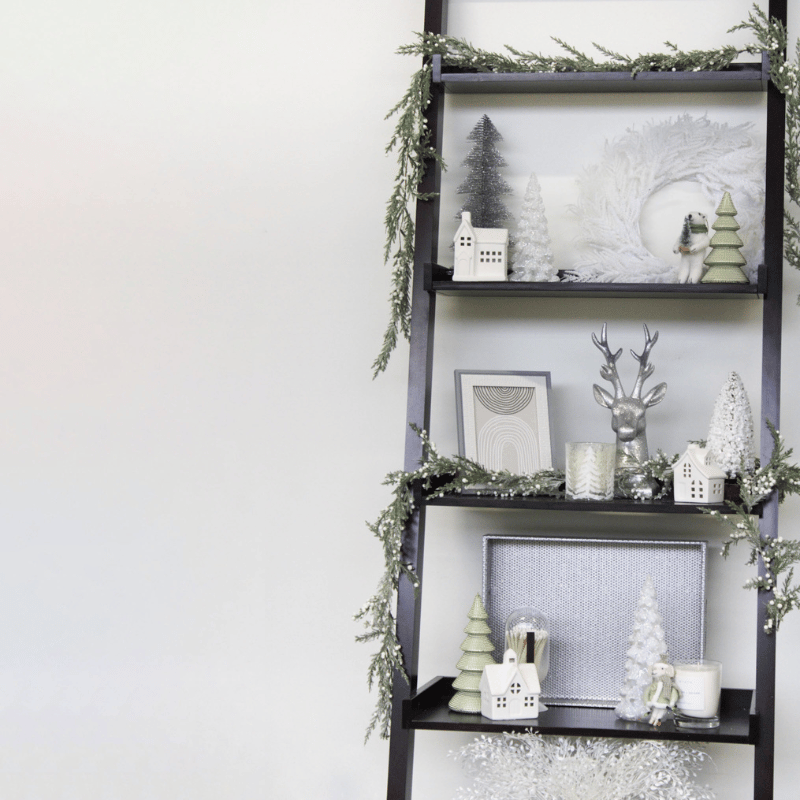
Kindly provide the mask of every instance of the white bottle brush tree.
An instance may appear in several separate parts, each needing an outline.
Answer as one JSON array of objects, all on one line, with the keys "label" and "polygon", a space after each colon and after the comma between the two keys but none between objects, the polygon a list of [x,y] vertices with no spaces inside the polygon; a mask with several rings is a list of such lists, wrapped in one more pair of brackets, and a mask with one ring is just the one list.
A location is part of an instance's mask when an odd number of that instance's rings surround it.
[{"label": "white bottle brush tree", "polygon": [[626,654],[625,671],[625,679],[620,693],[621,701],[615,708],[615,713],[619,718],[629,720],[640,720],[650,714],[643,701],[643,692],[653,680],[649,670],[656,661],[668,659],[668,651],[655,589],[652,578],[648,576],[641,591],[634,620],[634,628],[629,640],[629,648]]},{"label": "white bottle brush tree", "polygon": [[525,281],[548,282],[558,281],[551,248],[551,244],[540,185],[536,174],[532,173],[529,180],[523,202],[515,240],[516,250],[511,277],[512,281]]},{"label": "white bottle brush tree", "polygon": [[749,400],[741,378],[736,372],[731,372],[716,399],[712,415],[707,441],[707,447],[717,464],[728,473],[728,477],[735,477],[743,469],[748,472],[754,468],[754,422]]}]

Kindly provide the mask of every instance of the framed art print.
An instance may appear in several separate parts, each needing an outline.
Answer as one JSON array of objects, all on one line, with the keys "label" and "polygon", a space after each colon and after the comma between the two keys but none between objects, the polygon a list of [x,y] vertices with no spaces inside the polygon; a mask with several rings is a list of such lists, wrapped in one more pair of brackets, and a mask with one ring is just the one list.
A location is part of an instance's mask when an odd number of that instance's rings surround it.
[{"label": "framed art print", "polygon": [[528,474],[553,467],[551,422],[549,412],[550,372],[455,370],[459,454],[479,463],[489,470],[507,470],[516,474]]}]

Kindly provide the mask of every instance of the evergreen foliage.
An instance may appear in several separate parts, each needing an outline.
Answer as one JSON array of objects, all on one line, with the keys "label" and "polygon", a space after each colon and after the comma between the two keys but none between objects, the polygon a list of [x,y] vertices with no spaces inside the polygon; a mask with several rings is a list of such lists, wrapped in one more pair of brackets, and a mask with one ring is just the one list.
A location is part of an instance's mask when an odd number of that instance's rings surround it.
[{"label": "evergreen foliage", "polygon": [[503,497],[522,496],[562,496],[563,473],[551,470],[542,471],[531,475],[518,475],[505,471],[488,470],[476,462],[461,456],[449,458],[440,455],[426,433],[415,428],[425,447],[426,456],[420,467],[412,472],[398,471],[387,475],[383,484],[393,486],[393,499],[369,528],[383,546],[384,570],[375,593],[353,618],[362,622],[367,630],[355,639],[360,642],[378,641],[380,646],[370,661],[368,672],[368,687],[377,686],[377,703],[366,732],[366,740],[376,728],[381,738],[388,738],[390,729],[393,673],[395,669],[408,680],[396,631],[396,621],[393,611],[395,597],[401,576],[405,576],[416,590],[419,586],[419,580],[412,567],[404,558],[402,551],[403,533],[415,509],[414,491],[420,490],[430,497],[438,497],[476,487],[476,493]]},{"label": "evergreen foliage", "polygon": [[787,448],[775,427],[768,423],[773,442],[773,449],[769,462],[753,471],[739,474],[737,478],[742,502],[725,501],[733,513],[729,515],[714,509],[700,508],[703,512],[718,519],[732,530],[722,549],[722,555],[727,558],[732,547],[743,540],[750,545],[749,565],[763,566],[763,574],[748,580],[743,587],[774,594],[767,604],[767,619],[763,628],[767,634],[777,632],[783,619],[789,611],[800,607],[800,584],[794,583],[794,564],[800,563],[800,540],[785,540],[782,536],[774,538],[761,536],[758,519],[753,513],[756,506],[776,492],[781,503],[787,495],[800,493],[800,467],[787,462],[793,451]]},{"label": "evergreen foliage", "polygon": [[444,169],[444,162],[431,139],[431,133],[425,114],[431,100],[431,67],[427,62],[412,78],[409,88],[404,97],[387,113],[386,118],[399,114],[394,133],[386,148],[387,153],[396,150],[398,167],[392,193],[388,202],[384,219],[386,234],[384,253],[384,263],[392,262],[392,287],[390,295],[390,319],[379,354],[372,365],[374,377],[384,370],[400,336],[410,339],[411,299],[411,282],[414,262],[415,226],[411,204],[417,200],[430,200],[436,195],[419,192],[419,188],[430,162],[439,163]]},{"label": "evergreen foliage", "polygon": [[[393,499],[369,528],[383,545],[385,568],[375,593],[353,618],[364,623],[367,632],[356,637],[359,642],[378,641],[380,646],[369,663],[368,687],[377,686],[378,698],[366,732],[366,740],[376,728],[382,738],[388,738],[390,730],[393,674],[395,670],[408,681],[397,636],[393,605],[400,579],[405,575],[416,591],[421,583],[412,566],[403,558],[402,547],[403,534],[415,510],[414,492],[421,491],[430,499],[469,490],[473,494],[501,497],[563,497],[564,473],[548,469],[531,475],[519,475],[504,471],[492,471],[463,456],[445,457],[440,455],[426,433],[414,428],[424,444],[426,455],[419,468],[413,472],[399,471],[387,474],[383,484],[393,486]],[[770,425],[774,443],[772,456],[767,466],[738,475],[742,504],[727,502],[734,517],[703,507],[699,509],[733,528],[733,532],[722,548],[726,558],[732,545],[746,538],[751,546],[750,564],[756,564],[761,557],[767,569],[766,577],[749,580],[745,587],[776,593],[768,606],[769,619],[766,632],[777,630],[783,617],[794,608],[800,608],[800,585],[792,585],[794,564],[800,562],[800,541],[782,539],[761,539],[757,521],[751,514],[755,506],[777,491],[780,503],[787,495],[800,493],[800,467],[788,463],[792,450],[786,450],[778,432]],[[672,482],[674,464],[679,456],[670,458],[661,451],[643,465],[643,470],[663,483],[660,497],[668,493]]]}]

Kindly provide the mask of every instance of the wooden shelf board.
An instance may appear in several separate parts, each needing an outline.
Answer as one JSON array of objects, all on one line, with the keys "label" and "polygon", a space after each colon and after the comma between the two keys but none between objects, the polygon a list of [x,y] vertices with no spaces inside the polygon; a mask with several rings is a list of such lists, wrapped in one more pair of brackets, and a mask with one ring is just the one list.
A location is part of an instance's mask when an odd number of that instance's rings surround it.
[{"label": "wooden shelf board", "polygon": [[[621,499],[606,501],[578,500],[569,500],[565,498],[541,497],[499,497],[491,495],[480,495],[466,491],[459,494],[447,494],[440,497],[427,498],[425,502],[430,506],[478,508],[598,512],[658,514],[700,514],[704,513],[697,504],[676,504],[670,498],[650,501],[637,501]],[[717,510],[726,514],[733,513],[725,503],[703,506],[710,510]],[[762,508],[756,507],[754,514],[759,516]]]},{"label": "wooden shelf board", "polygon": [[433,56],[433,83],[443,85],[446,91],[454,93],[623,93],[672,92],[766,92],[768,71],[765,63],[746,63],[736,64],[724,70],[689,72],[640,72],[635,77],[629,72],[496,73],[474,71],[442,66],[441,56]]},{"label": "wooden shelf board", "polygon": [[403,727],[419,730],[466,731],[489,733],[533,731],[548,735],[584,736],[714,742],[751,745],[755,743],[756,718],[752,710],[752,690],[723,689],[721,707],[721,724],[717,729],[685,731],[676,728],[670,719],[657,728],[645,723],[629,722],[618,719],[612,709],[551,705],[534,720],[495,721],[478,714],[463,714],[450,711],[447,704],[454,693],[451,677],[437,677],[403,704]]},{"label": "wooden shelf board", "polygon": [[454,281],[449,277],[442,279],[450,270],[437,264],[425,264],[425,287],[427,291],[448,296],[475,297],[520,297],[579,298],[583,297],[616,298],[703,299],[763,299],[766,293],[766,267],[759,266],[757,283],[729,284],[625,283],[594,283],[571,281],[537,282],[495,281]]}]

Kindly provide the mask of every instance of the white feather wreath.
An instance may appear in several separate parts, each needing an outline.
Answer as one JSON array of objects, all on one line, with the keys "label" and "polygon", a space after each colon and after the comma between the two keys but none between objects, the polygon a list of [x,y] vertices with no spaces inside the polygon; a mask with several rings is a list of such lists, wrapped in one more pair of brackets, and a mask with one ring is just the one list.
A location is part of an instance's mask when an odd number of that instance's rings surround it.
[{"label": "white feather wreath", "polygon": [[752,283],[763,257],[763,237],[765,156],[763,147],[755,142],[750,123],[734,126],[710,122],[706,117],[694,119],[688,114],[675,120],[648,124],[640,131],[629,129],[625,135],[605,145],[603,158],[599,164],[585,169],[578,179],[578,204],[573,208],[579,223],[579,253],[574,266],[566,272],[566,280],[598,282],[653,283],[673,282],[677,280],[678,260],[671,264],[653,255],[644,245],[640,236],[639,221],[645,202],[656,192],[678,181],[695,181],[714,210],[727,190],[733,195],[743,246],[740,251],[748,263],[744,269]]}]

